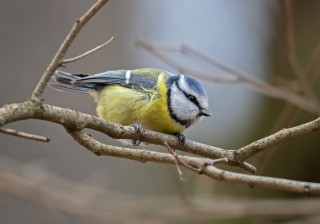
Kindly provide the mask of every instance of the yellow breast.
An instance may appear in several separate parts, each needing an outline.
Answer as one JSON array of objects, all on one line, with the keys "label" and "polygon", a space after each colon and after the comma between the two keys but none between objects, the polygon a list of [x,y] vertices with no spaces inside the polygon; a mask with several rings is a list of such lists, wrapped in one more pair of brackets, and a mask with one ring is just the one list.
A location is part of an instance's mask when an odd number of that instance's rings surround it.
[{"label": "yellow breast", "polygon": [[140,119],[141,123],[145,125],[149,129],[164,133],[171,133],[169,134],[178,133],[182,133],[185,127],[176,122],[170,115],[168,107],[167,87],[164,75],[160,75],[157,82],[157,87],[155,92],[150,102],[143,108]]},{"label": "yellow breast", "polygon": [[158,79],[157,86],[154,90],[145,90],[142,92],[116,85],[105,86],[99,93],[91,94],[94,96],[97,103],[97,113],[100,117],[112,122],[124,125],[130,125],[136,123],[141,124],[144,128],[164,133],[174,134],[175,133],[181,133],[185,128],[172,119],[169,113],[167,98],[167,88],[164,75],[160,75]]}]

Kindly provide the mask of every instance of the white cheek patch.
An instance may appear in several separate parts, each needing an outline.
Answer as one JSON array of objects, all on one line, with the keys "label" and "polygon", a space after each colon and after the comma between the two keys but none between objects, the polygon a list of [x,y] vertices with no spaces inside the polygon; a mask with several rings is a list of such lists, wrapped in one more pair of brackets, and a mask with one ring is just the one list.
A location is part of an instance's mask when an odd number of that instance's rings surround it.
[{"label": "white cheek patch", "polygon": [[170,103],[171,109],[174,114],[177,118],[181,120],[190,121],[195,119],[199,113],[199,111],[198,107],[187,99],[183,92],[180,91],[176,85],[172,85],[171,90],[171,101]]}]

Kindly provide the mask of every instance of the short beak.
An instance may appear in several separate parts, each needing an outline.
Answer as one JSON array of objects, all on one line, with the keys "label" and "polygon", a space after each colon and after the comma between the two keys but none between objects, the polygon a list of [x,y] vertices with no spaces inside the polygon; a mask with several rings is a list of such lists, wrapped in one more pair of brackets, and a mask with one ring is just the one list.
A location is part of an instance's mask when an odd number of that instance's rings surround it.
[{"label": "short beak", "polygon": [[211,113],[210,112],[208,109],[204,108],[205,109],[201,109],[200,114],[200,115],[205,116],[210,116],[213,114]]}]

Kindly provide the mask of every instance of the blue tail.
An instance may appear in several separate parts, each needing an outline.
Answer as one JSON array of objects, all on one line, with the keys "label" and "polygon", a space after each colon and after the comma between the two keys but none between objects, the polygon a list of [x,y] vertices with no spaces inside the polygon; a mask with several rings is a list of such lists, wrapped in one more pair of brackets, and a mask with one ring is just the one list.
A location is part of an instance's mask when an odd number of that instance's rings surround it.
[{"label": "blue tail", "polygon": [[64,90],[80,92],[85,92],[99,88],[97,84],[78,82],[76,82],[82,78],[89,76],[87,75],[81,75],[83,74],[78,75],[74,75],[63,71],[57,70],[53,76],[49,84],[51,86],[57,89]]}]

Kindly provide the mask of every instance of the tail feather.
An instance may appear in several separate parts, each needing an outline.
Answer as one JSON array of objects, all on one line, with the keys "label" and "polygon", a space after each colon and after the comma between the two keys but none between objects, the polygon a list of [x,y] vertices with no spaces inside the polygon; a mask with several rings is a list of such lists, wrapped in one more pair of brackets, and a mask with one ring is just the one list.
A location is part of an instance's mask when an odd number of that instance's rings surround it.
[{"label": "tail feather", "polygon": [[89,75],[78,74],[80,75],[75,75],[59,70],[57,70],[51,79],[49,85],[54,88],[62,90],[74,91],[79,92],[87,92],[91,90],[95,89],[99,86],[97,84],[78,82],[76,82],[80,79],[88,76]]}]

